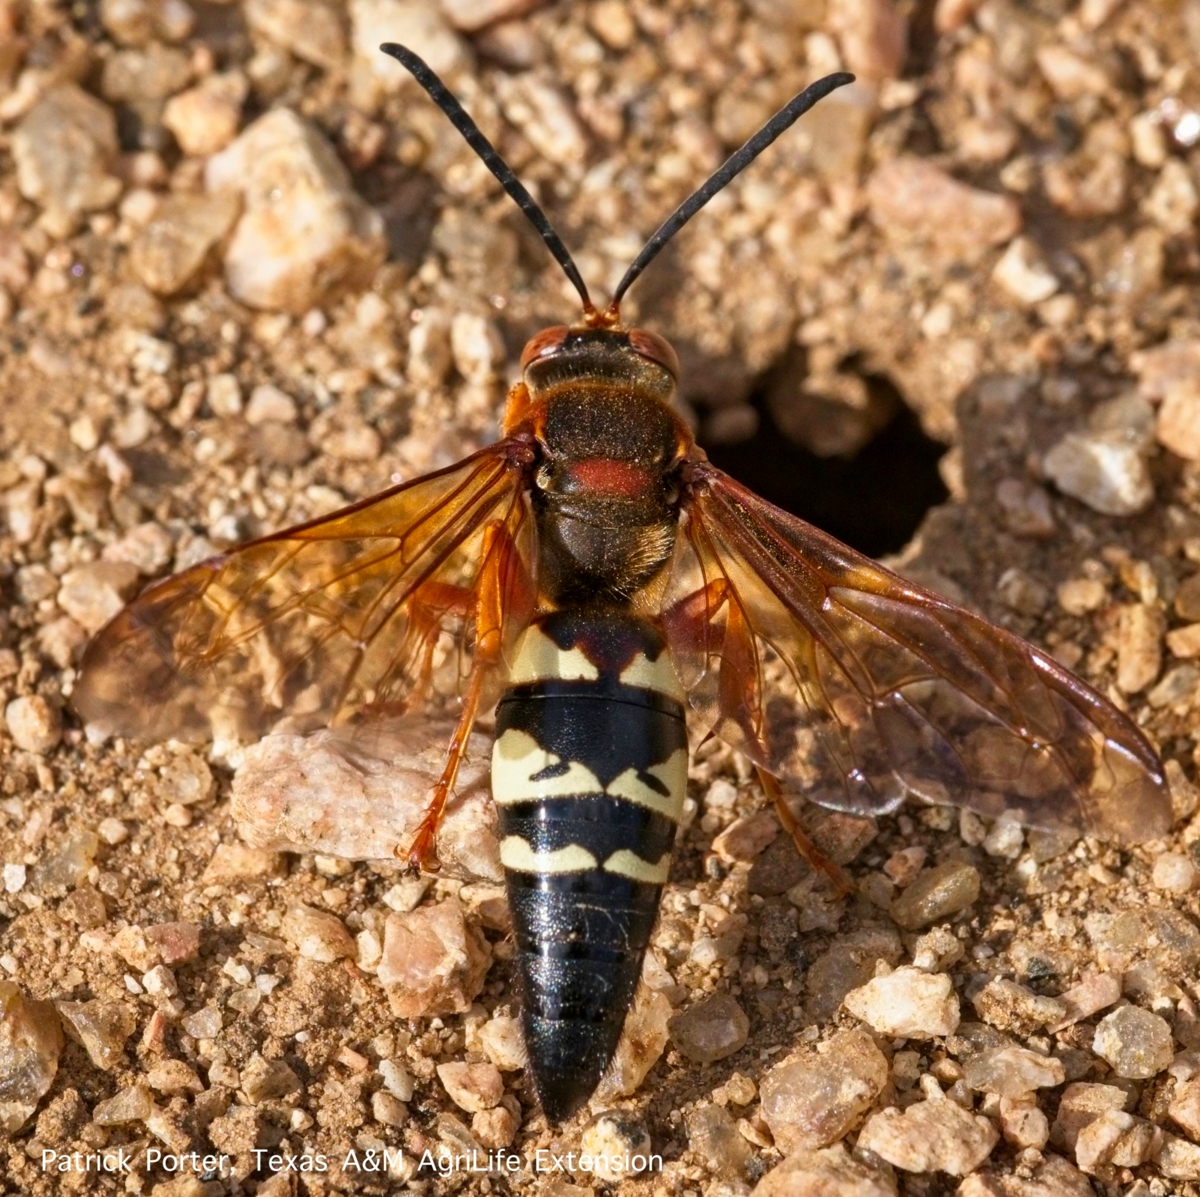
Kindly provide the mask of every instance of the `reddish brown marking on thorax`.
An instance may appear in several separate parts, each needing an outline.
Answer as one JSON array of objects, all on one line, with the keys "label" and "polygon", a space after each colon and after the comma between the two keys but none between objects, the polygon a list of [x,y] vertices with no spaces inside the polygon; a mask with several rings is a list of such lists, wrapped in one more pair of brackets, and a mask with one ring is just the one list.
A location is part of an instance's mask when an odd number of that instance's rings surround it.
[{"label": "reddish brown marking on thorax", "polygon": [[583,490],[598,496],[618,498],[638,498],[647,494],[654,486],[654,477],[648,470],[631,462],[619,459],[594,457],[578,461],[570,466],[571,477]]}]

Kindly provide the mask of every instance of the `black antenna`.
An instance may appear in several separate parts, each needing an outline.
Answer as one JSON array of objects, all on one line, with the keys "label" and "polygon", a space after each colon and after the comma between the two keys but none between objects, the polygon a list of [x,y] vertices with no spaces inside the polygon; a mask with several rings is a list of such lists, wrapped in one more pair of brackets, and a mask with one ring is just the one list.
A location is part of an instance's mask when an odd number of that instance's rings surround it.
[{"label": "black antenna", "polygon": [[537,231],[580,295],[586,315],[593,315],[595,310],[582,277],[569,252],[540,207],[440,78],[419,56],[405,46],[388,42],[379,48],[400,62],[426,91],[522,210]]},{"label": "black antenna", "polygon": [[679,230],[723,188],[806,112],[832,91],[854,81],[855,75],[839,71],[811,84],[796,96],[738,150],[698,189],[674,211],[652,236],[630,266],[616,288],[610,309],[614,316],[621,299],[629,287]]}]

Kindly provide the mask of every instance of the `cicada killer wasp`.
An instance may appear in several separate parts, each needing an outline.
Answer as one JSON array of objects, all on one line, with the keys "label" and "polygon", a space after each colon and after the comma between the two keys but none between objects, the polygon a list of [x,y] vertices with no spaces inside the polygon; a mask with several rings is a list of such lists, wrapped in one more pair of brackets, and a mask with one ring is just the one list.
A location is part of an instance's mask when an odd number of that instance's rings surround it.
[{"label": "cicada killer wasp", "polygon": [[894,811],[906,797],[1130,843],[1163,835],[1172,815],[1160,760],[1133,721],[1049,656],[1008,632],[891,572],[761,498],[711,465],[672,405],[680,367],[661,336],[622,324],[618,306],[628,287],[683,224],[820,98],[853,78],[839,73],[815,82],[783,108],[660,227],[627,271],[606,310],[597,310],[571,257],[538,205],[436,75],[406,47],[385,45],[434,99],[525,213],[582,297],[583,319],[533,336],[504,410],[502,439],[459,462],[319,519],[240,546],[149,587],[97,635],[86,651],[73,701],[84,719],[120,734],[173,738],[208,736],[218,722],[261,733],[285,715],[325,725],[367,709],[404,717],[426,706],[438,643],[457,642],[463,659],[459,716],[417,835],[397,850],[414,866],[433,865],[437,829],[476,718],[498,699],[491,782],[515,934],[529,1068],[545,1115],[559,1122],[586,1103],[614,1052],[641,969],[686,795],[688,718],[753,761],[787,829],[804,842],[788,796],[867,816]]}]

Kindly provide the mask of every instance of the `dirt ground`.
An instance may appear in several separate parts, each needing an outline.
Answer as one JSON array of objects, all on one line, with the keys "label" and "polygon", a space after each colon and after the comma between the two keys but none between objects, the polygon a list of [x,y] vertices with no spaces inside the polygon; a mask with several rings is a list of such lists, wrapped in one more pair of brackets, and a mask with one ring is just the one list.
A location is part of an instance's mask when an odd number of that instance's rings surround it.
[{"label": "dirt ground", "polygon": [[[495,887],[445,878],[414,892],[391,866],[311,852],[240,851],[229,800],[237,752],[87,737],[69,702],[83,644],[139,587],[251,536],[317,516],[490,442],[526,338],[577,316],[577,298],[530,228],[427,97],[368,52],[379,40],[407,41],[439,70],[544,205],[601,301],[660,219],[781,104],[815,77],[845,67],[859,79],[818,106],[688,227],[631,292],[623,313],[671,339],[683,363],[682,400],[703,442],[721,451],[771,424],[808,451],[853,455],[905,406],[946,450],[938,468],[948,492],[896,560],[908,574],[1049,650],[1137,720],[1167,761],[1178,819],[1170,837],[1133,848],[1012,830],[936,808],[865,823],[810,811],[809,826],[859,888],[841,899],[788,853],[744,764],[725,748],[701,752],[689,776],[695,816],[679,839],[626,1071],[634,1091],[609,1095],[611,1141],[645,1145],[662,1160],[617,1188],[632,1195],[831,1193],[1036,1197],[1200,1193],[1200,824],[1193,824],[1200,666],[1200,0],[709,0],[619,0],[542,4],[535,0],[100,0],[99,4],[0,0],[0,958],[1,1192],[148,1192],[164,1197],[382,1191],[575,1197],[606,1185],[584,1170],[538,1171],[532,1160],[579,1150],[589,1116],[549,1129],[500,1038],[516,1008]],[[465,909],[468,940],[492,967],[454,1012],[400,1018],[375,973],[387,921],[439,905]],[[953,1033],[872,1034],[886,1073],[853,1093],[817,1046],[865,1025],[840,1006],[845,993],[912,959],[951,981],[963,1021]],[[924,867],[956,865],[979,876],[979,896],[930,918],[948,940],[888,913]],[[960,1132],[898,1133],[893,1148],[853,1151],[865,1117],[937,1106],[940,1091],[980,1117]],[[708,1063],[678,1016],[715,993],[736,1002],[743,1043]],[[969,1084],[973,1059],[1000,1046],[1059,1063],[1059,1072],[1025,1091]],[[515,1152],[518,1163],[436,1173],[418,1161],[444,1149]],[[122,1147],[135,1159],[128,1175],[46,1165],[43,1151],[97,1155]],[[147,1149],[228,1157],[228,1166],[147,1167]],[[1076,1019],[1040,999],[1113,987]],[[346,1157],[401,1149],[405,1158],[356,1171]],[[766,1096],[792,1061],[795,1104]],[[324,1173],[289,1171],[271,1157],[329,1161]],[[1130,1007],[1155,1017],[1143,1022],[1096,1025]]]}]

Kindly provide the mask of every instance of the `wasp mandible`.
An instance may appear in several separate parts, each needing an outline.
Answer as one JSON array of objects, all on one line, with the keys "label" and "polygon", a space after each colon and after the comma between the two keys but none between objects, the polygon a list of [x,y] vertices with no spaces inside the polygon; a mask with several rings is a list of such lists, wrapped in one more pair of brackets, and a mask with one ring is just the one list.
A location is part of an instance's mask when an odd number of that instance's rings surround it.
[{"label": "wasp mandible", "polygon": [[583,319],[533,336],[505,405],[501,440],[462,461],[322,518],[245,544],[152,585],[101,630],[86,651],[73,701],[83,717],[109,731],[146,737],[204,738],[217,723],[260,735],[281,719],[318,726],[372,712],[401,718],[428,705],[439,644],[451,638],[466,662],[456,727],[418,832],[401,851],[413,866],[434,864],[437,828],[477,716],[497,701],[492,781],[523,996],[522,1017],[533,1084],[547,1118],[563,1121],[590,1097],[616,1046],[640,973],[684,804],[688,745],[685,722],[721,737],[752,760],[786,827],[809,852],[787,796],[869,816],[893,811],[907,797],[1130,843],[1157,837],[1170,827],[1170,802],[1158,756],[1130,719],[1047,655],[1003,629],[914,585],[762,499],[711,465],[672,405],[680,369],[673,349],[657,334],[622,324],[619,303],[631,284],[685,223],[818,100],[853,77],[831,74],[797,95],[665,221],[628,269],[607,308],[597,309],[572,258],[537,203],[440,80],[410,49],[385,45],[426,90],[525,213],[582,298]]}]

